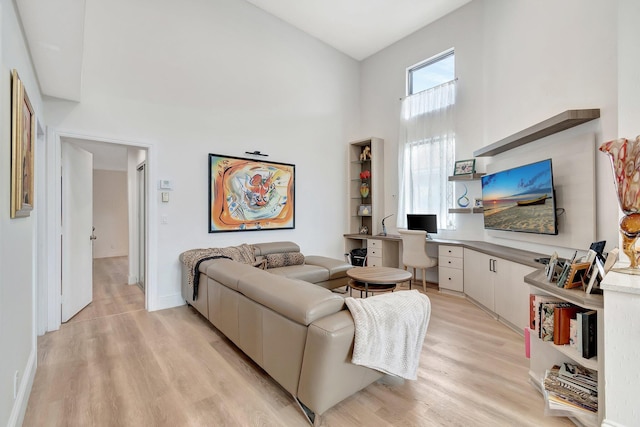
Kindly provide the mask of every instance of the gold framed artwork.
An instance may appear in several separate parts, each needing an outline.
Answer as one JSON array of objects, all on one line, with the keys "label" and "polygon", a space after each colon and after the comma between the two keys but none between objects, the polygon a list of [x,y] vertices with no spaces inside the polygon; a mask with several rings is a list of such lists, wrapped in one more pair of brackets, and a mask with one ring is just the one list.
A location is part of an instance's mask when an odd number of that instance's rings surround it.
[{"label": "gold framed artwork", "polygon": [[15,68],[12,72],[12,100],[11,117],[12,121],[11,180],[11,218],[25,217],[29,216],[34,207],[34,164],[35,120],[34,112],[23,84]]}]

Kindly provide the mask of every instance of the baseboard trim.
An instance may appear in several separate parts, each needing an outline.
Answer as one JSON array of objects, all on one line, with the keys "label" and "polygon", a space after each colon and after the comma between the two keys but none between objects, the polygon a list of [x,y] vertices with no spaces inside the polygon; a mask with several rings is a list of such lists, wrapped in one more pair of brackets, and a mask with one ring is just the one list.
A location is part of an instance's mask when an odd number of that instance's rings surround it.
[{"label": "baseboard trim", "polygon": [[26,411],[30,393],[32,388],[36,372],[37,352],[37,348],[35,345],[29,356],[28,361],[23,374],[18,391],[7,425],[9,427],[18,427],[22,425]]}]

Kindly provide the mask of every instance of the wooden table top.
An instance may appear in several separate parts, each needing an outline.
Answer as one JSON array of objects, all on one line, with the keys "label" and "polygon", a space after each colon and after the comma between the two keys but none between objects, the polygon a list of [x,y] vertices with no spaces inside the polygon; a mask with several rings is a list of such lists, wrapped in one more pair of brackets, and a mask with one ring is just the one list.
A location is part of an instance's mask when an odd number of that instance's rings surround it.
[{"label": "wooden table top", "polygon": [[413,275],[409,272],[401,269],[389,267],[355,267],[346,271],[346,274],[353,279],[361,282],[375,284],[393,284],[403,282],[409,280]]}]

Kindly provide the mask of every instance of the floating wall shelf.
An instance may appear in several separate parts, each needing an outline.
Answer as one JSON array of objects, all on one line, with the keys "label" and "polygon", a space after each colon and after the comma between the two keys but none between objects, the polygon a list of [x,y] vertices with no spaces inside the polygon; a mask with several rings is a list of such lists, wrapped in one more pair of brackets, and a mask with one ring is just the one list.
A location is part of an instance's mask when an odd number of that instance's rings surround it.
[{"label": "floating wall shelf", "polygon": [[448,177],[448,181],[470,181],[479,180],[486,173],[472,173],[474,174],[462,175],[458,175],[450,176]]},{"label": "floating wall shelf", "polygon": [[600,117],[600,109],[582,109],[578,110],[569,110],[548,119],[501,140],[478,150],[473,153],[475,157],[482,157],[493,156],[536,140],[562,131],[571,128]]}]

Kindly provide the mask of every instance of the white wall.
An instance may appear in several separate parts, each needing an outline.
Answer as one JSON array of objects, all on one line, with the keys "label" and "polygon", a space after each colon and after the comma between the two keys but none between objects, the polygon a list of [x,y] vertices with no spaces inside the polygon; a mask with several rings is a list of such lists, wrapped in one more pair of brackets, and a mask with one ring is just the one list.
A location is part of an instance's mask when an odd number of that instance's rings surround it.
[{"label": "white wall", "polygon": [[[0,4],[0,53],[1,57],[0,76],[0,126],[0,158],[2,162],[0,169],[0,352],[0,425],[13,425],[20,422],[24,414],[36,363],[35,302],[35,278],[37,274],[35,262],[35,251],[37,215],[43,215],[39,192],[46,189],[36,187],[35,211],[27,218],[10,219],[11,104],[11,69],[17,69],[37,116],[41,118],[42,102],[37,83],[12,1],[2,0]],[[14,399],[14,374],[17,370],[19,377],[19,398]],[[40,166],[36,164],[35,170],[38,175]]]},{"label": "white wall", "polygon": [[[359,136],[358,96],[359,66],[357,62],[245,2],[231,0],[189,1],[116,0],[108,2],[87,2],[86,12],[82,100],[79,104],[47,99],[47,117],[49,126],[86,135],[103,135],[117,139],[147,141],[153,146],[157,161],[153,166],[158,179],[171,179],[174,184],[170,203],[160,203],[157,181],[149,183],[158,216],[166,215],[169,223],[158,226],[157,284],[158,296],[163,306],[180,304],[178,254],[187,249],[276,240],[297,241],[305,253],[342,257],[346,215],[344,192],[347,141]],[[296,230],[207,234],[208,179],[207,166],[208,153],[242,156],[247,151],[259,150],[269,154],[268,160],[296,164]]]},{"label": "white wall", "polygon": [[93,215],[96,239],[93,244],[93,258],[101,258],[123,256],[128,256],[129,241],[127,175],[127,171],[101,170],[93,169]]},{"label": "white wall", "polygon": [[[601,108],[601,117],[595,127],[597,144],[617,137],[617,36],[616,32],[617,8],[607,2],[586,2],[575,0],[559,2],[548,0],[533,2],[518,0],[507,2],[496,0],[476,0],[364,61],[362,72],[362,123],[367,132],[385,138],[390,159],[397,151],[399,99],[405,95],[405,68],[451,47],[456,50],[456,74],[459,79],[456,154],[457,159],[471,158],[474,151],[566,110],[581,108]],[[606,156],[598,153],[596,157],[597,225],[596,238],[607,240],[607,251],[617,245],[617,219],[616,204]],[[458,227],[456,232],[442,233],[437,237],[490,240],[502,244],[549,253],[553,246],[533,245],[525,241],[496,239],[484,233],[482,215],[457,215]],[[386,194],[397,194],[397,164],[388,161],[385,170],[388,178]],[[389,196],[386,200],[385,212],[397,211],[395,197]],[[470,199],[480,195],[480,185],[469,184]],[[479,159],[477,170],[484,171],[491,159]],[[589,149],[595,149],[591,139]]]}]

